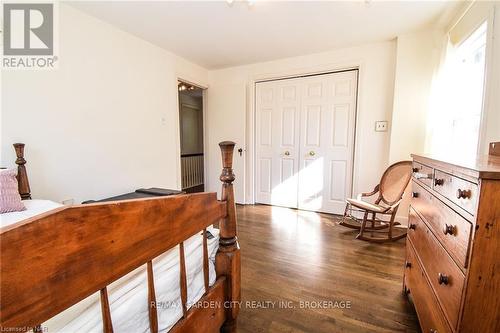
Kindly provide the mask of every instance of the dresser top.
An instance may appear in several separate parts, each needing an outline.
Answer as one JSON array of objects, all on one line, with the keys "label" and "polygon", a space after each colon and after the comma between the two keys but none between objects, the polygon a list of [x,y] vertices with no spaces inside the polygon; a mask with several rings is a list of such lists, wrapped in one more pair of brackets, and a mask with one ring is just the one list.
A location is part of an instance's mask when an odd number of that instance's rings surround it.
[{"label": "dresser top", "polygon": [[412,154],[411,156],[417,161],[434,166],[452,170],[452,171],[476,178],[491,179],[500,179],[500,156],[483,155],[479,155],[475,158],[467,158],[463,156],[450,156],[427,154]]}]

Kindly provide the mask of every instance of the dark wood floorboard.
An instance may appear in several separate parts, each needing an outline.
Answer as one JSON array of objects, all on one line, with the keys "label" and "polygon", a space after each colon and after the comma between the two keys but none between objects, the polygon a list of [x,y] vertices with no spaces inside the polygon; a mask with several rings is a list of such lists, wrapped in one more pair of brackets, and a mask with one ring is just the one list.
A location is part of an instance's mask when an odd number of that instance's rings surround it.
[{"label": "dark wood floorboard", "polygon": [[[354,239],[356,232],[335,224],[337,216],[262,205],[250,206],[238,206],[238,236],[241,247],[242,263],[242,307],[238,321],[239,332],[419,332],[418,322],[413,308],[402,294],[402,279],[405,248],[403,239],[393,243],[375,244]],[[327,302],[327,308],[318,308],[319,302]],[[341,308],[342,302],[350,302],[350,308]],[[315,302],[315,308],[308,307],[306,302]]]}]

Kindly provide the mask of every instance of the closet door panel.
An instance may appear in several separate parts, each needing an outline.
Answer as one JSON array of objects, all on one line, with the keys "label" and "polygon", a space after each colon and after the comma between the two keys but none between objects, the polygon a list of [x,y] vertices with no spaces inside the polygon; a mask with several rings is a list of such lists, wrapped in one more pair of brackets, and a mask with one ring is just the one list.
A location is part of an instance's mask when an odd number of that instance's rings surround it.
[{"label": "closet door panel", "polygon": [[323,197],[324,168],[322,146],[322,137],[325,131],[324,124],[328,117],[326,99],[325,97],[328,90],[327,83],[323,75],[307,78],[303,78],[301,84],[301,113],[302,117],[300,139],[300,158],[299,185],[298,208],[316,211],[322,207]]},{"label": "closet door panel", "polygon": [[357,71],[350,71],[348,72],[338,73],[330,78],[332,90],[331,106],[332,112],[331,129],[329,132],[330,136],[326,142],[328,146],[327,151],[326,158],[331,165],[332,175],[325,184],[325,188],[328,188],[327,200],[325,202],[325,211],[342,214],[345,208],[345,198],[352,196],[352,190],[354,147],[355,125],[357,94]]},{"label": "closet door panel", "polygon": [[257,201],[270,204],[271,203],[273,175],[272,171],[273,165],[272,156],[273,158],[273,142],[272,138],[273,134],[273,110],[275,107],[275,88],[271,85],[257,86],[256,101],[256,131],[255,135],[256,139],[256,181],[255,188]]},{"label": "closet door panel", "polygon": [[[298,178],[298,151],[300,112],[300,99],[298,87],[296,80],[260,82],[256,86],[256,122],[260,128],[256,131],[257,159],[256,178],[261,185],[263,178],[270,179],[269,186],[262,189],[256,187],[256,202],[261,203],[297,208]],[[259,166],[261,160],[267,161]]]},{"label": "closet door panel", "polygon": [[308,119],[302,122],[300,141],[300,160],[298,208],[309,210],[339,214],[343,213],[345,206],[345,198],[351,195],[356,101],[357,71],[349,71],[305,78],[302,83],[302,114]]}]

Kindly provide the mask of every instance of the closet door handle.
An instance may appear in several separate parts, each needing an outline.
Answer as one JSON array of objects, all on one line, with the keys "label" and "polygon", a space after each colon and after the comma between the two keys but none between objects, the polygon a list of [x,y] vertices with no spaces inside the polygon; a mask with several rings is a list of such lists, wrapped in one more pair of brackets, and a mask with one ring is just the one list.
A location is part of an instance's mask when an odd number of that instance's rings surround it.
[{"label": "closet door handle", "polygon": [[289,151],[285,151],[284,154],[286,156],[290,156],[290,152]]},{"label": "closet door handle", "polygon": [[315,152],[314,151],[310,151],[309,154],[310,156],[314,156],[315,154]]}]

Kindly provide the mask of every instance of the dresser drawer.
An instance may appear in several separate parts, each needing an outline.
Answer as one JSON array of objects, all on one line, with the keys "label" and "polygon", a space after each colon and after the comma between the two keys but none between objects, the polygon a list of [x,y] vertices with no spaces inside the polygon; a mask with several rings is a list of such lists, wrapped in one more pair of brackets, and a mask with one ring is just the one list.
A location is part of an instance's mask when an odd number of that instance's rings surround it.
[{"label": "dresser drawer", "polygon": [[458,322],[461,297],[465,278],[462,272],[445,250],[440,244],[426,225],[418,216],[413,209],[410,209],[409,222],[409,230],[408,235],[418,254],[424,269],[443,309],[452,327],[455,328]]},{"label": "dresser drawer", "polygon": [[408,239],[406,249],[407,253],[405,269],[405,280],[407,287],[415,305],[422,331],[423,332],[429,332],[446,333],[451,331],[433,292],[418,262],[413,248]]},{"label": "dresser drawer", "polygon": [[478,186],[475,184],[465,180],[441,171],[435,169],[433,189],[465,210],[473,215],[475,214],[476,203],[478,194]]},{"label": "dresser drawer", "polygon": [[423,183],[431,188],[432,188],[433,173],[433,169],[432,168],[425,165],[417,162],[413,162],[413,179],[417,179]]},{"label": "dresser drawer", "polygon": [[412,194],[411,205],[427,222],[434,234],[449,253],[462,267],[466,267],[471,234],[472,230],[472,224],[454,211],[445,204],[435,197],[423,187],[413,181],[412,188]]}]

